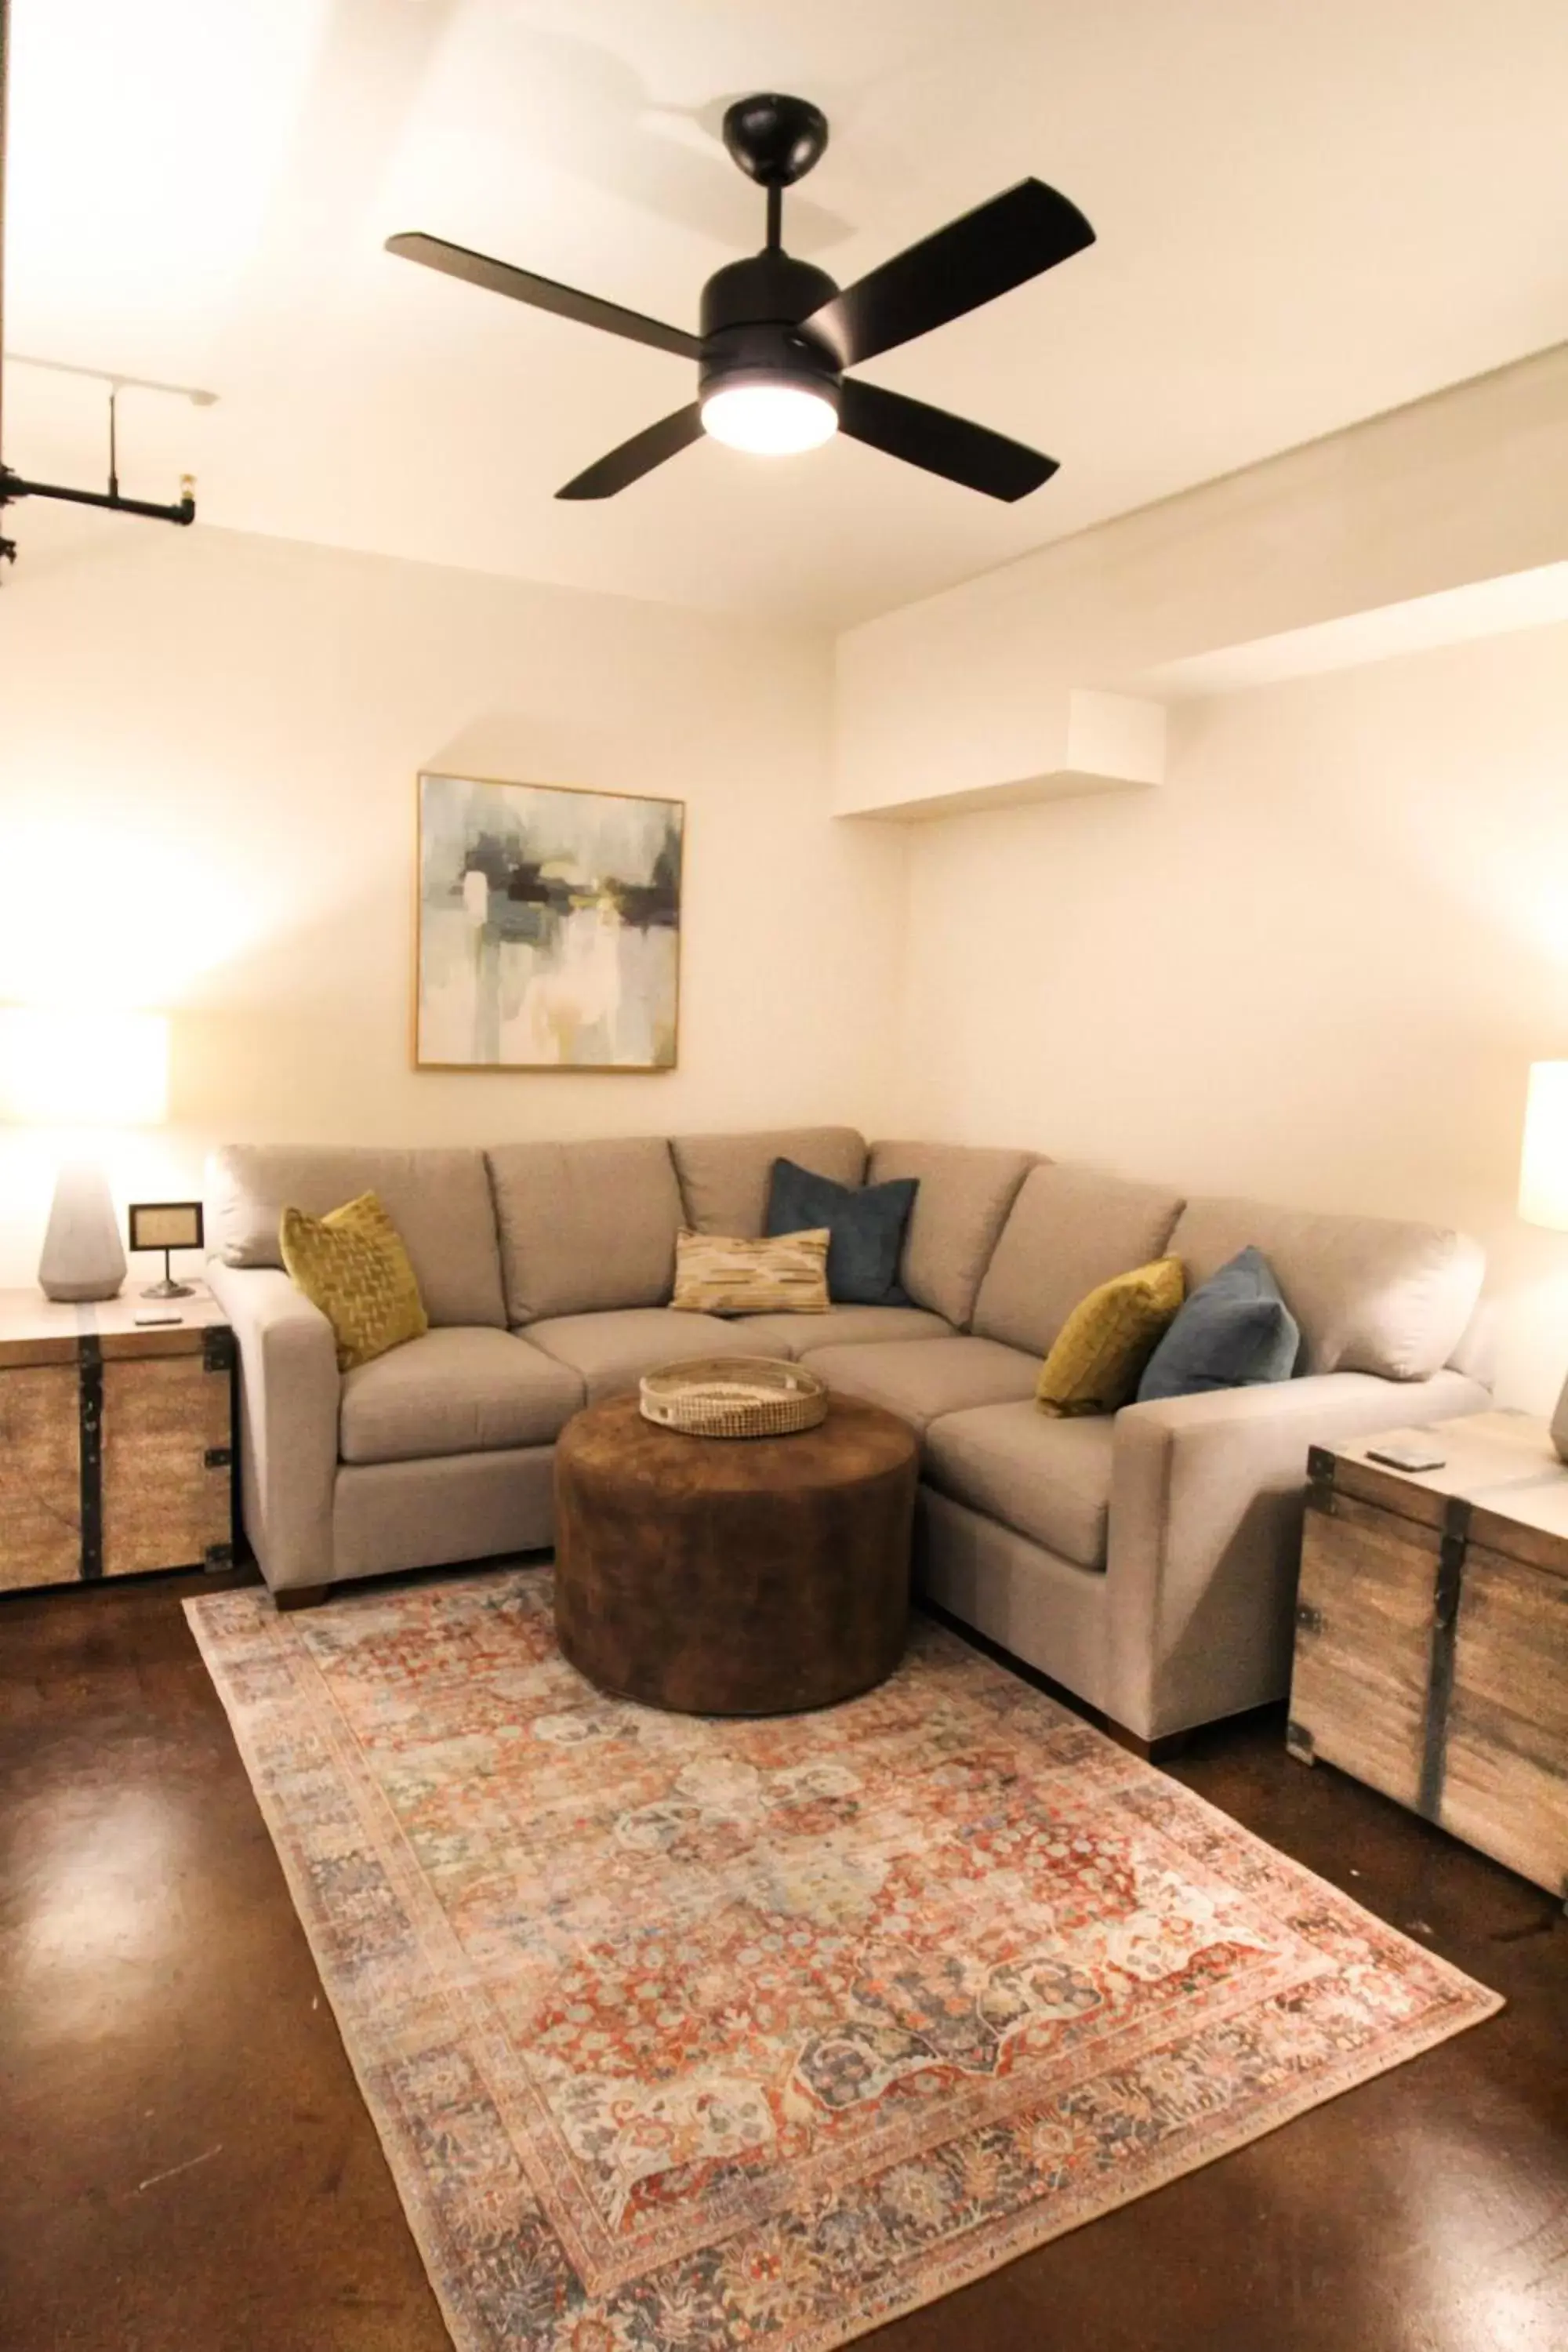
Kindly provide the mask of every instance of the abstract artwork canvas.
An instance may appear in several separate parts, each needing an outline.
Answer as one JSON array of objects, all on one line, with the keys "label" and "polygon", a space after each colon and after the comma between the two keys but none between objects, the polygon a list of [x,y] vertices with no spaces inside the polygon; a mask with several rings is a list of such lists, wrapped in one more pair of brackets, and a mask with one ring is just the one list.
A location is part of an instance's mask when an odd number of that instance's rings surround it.
[{"label": "abstract artwork canvas", "polygon": [[462,1068],[661,1070],[676,1066],[684,806],[679,801],[425,773],[419,779],[419,895],[415,1052],[417,1066]]}]

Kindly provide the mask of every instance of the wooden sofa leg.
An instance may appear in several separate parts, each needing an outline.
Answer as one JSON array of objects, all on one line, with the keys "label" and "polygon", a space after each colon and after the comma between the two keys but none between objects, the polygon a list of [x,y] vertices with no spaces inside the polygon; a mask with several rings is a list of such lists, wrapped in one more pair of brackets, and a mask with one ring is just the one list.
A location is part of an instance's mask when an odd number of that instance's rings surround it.
[{"label": "wooden sofa leg", "polygon": [[1148,1740],[1109,1720],[1105,1728],[1115,1741],[1142,1760],[1156,1766],[1178,1759],[1188,1748],[1191,1734],[1184,1731]]},{"label": "wooden sofa leg", "polygon": [[275,1591],[272,1595],[276,1610],[280,1612],[290,1612],[319,1606],[325,1601],[331,1590],[330,1584],[324,1583],[295,1588],[285,1588]]}]

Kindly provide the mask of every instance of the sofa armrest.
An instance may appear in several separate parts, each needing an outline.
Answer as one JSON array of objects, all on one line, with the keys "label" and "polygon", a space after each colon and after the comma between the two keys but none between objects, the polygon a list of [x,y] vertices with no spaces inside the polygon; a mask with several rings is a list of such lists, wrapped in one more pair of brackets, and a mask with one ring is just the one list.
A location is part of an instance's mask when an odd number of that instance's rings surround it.
[{"label": "sofa armrest", "polygon": [[1131,1406],[1118,1414],[1114,1440],[1108,1559],[1108,1713],[1140,1737],[1152,1739],[1277,1698],[1289,1690],[1304,1485],[1309,1448],[1486,1409],[1491,1401],[1483,1387],[1447,1369],[1423,1381],[1398,1382],[1369,1374],[1332,1373]]},{"label": "sofa armrest", "polygon": [[205,1271],[209,1286],[235,1332],[240,1364],[240,1438],[242,1507],[245,1529],[269,1587],[278,1590],[330,1582],[332,1560],[332,1506],[338,1458],[341,1383],[331,1324],[279,1268],[233,1268],[213,1261]]}]

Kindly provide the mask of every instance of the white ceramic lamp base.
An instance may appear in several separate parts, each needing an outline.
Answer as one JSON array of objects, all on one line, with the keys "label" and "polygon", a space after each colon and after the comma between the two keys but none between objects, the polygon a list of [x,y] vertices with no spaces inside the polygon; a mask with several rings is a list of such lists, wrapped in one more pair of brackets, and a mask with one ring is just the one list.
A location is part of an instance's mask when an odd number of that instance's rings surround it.
[{"label": "white ceramic lamp base", "polygon": [[39,1286],[49,1298],[68,1302],[102,1301],[116,1297],[124,1283],[127,1263],[111,1200],[102,1171],[86,1162],[63,1166],[58,1174],[38,1270]]}]

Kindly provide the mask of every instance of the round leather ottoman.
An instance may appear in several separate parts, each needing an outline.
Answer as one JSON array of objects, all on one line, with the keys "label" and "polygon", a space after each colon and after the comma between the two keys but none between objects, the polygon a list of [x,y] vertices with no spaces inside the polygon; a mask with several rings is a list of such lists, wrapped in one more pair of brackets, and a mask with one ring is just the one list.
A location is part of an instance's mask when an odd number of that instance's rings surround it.
[{"label": "round leather ottoman", "polygon": [[580,1412],[556,1444],[555,1620],[563,1654],[606,1693],[668,1709],[704,1715],[762,1715],[814,1709],[857,1695],[885,1678],[900,1659],[907,1632],[917,1444],[909,1427],[881,1408],[836,1398],[817,1428],[781,1437],[740,1440],[696,1437],[650,1424],[631,1395]]}]

